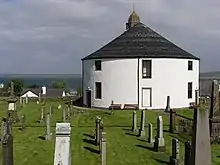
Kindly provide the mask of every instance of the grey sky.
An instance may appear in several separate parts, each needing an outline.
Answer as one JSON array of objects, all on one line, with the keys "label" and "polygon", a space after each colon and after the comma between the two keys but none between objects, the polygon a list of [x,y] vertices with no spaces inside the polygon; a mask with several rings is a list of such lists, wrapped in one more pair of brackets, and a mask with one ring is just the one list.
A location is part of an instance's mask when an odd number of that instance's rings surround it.
[{"label": "grey sky", "polygon": [[193,54],[201,58],[201,71],[213,71],[220,70],[220,47],[220,0],[187,0],[181,1],[159,0],[77,0],[0,0],[0,73],[29,73],[61,74],[63,73],[72,74],[81,73],[81,59],[102,46],[122,33],[125,29],[125,24],[129,15],[132,10],[132,5],[135,1],[135,8],[140,17],[142,22],[179,46]]}]

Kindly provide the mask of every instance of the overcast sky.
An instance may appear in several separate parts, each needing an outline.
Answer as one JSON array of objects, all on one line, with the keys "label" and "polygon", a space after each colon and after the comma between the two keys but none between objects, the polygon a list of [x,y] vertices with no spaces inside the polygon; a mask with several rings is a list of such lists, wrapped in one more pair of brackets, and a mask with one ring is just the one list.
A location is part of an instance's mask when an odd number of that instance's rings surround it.
[{"label": "overcast sky", "polygon": [[30,74],[34,73],[57,74],[76,74],[81,73],[81,59],[94,51],[124,32],[127,19],[132,10],[132,5],[135,1],[135,10],[139,15],[143,23],[184,49],[201,58],[201,71],[203,72],[220,70],[220,0],[185,0],[181,1],[159,0],[62,0],[0,0],[0,73],[11,73]]}]

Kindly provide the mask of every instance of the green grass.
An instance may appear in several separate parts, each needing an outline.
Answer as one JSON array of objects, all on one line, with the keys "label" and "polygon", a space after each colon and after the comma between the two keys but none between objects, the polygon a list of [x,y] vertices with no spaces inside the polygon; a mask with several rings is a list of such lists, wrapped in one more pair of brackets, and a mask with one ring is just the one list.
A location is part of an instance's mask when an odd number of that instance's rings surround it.
[{"label": "green grass", "polygon": [[[110,165],[163,165],[167,163],[171,154],[171,141],[174,136],[180,139],[180,147],[181,161],[184,157],[184,143],[185,139],[177,135],[168,133],[169,115],[164,113],[161,111],[146,111],[146,137],[141,139],[137,137],[131,132],[132,120],[132,112],[134,111],[126,110],[114,111],[113,115],[106,114],[106,111],[89,110],[84,114],[79,114],[71,117],[71,123],[72,128],[71,133],[71,152],[72,164],[77,165],[95,165],[99,164],[100,157],[98,153],[98,147],[90,143],[91,139],[88,135],[92,135],[95,125],[95,116],[97,115],[101,116],[103,120],[107,138],[107,164]],[[48,109],[50,104],[56,106],[55,113],[52,117],[52,121],[53,140],[47,141],[37,138],[45,135],[45,129],[44,124],[37,123],[36,121],[40,119],[41,110],[41,106],[33,102],[25,105],[19,111],[19,116],[26,114],[27,126],[26,130],[22,132],[18,130],[19,127],[13,127],[14,145],[14,165],[40,165],[38,164],[47,165],[53,165],[55,140],[55,124],[62,120],[62,112],[57,109],[59,102],[48,102],[46,106]],[[154,137],[156,133],[156,120],[158,115],[162,115],[164,120],[164,132],[166,147],[166,153],[159,153],[152,151],[152,145],[147,142],[147,123],[152,123],[154,128]],[[220,164],[220,158],[216,158],[219,154],[220,146],[216,145],[212,145],[212,164],[215,165]],[[6,103],[0,102],[0,116],[2,117],[6,114],[7,105]],[[192,117],[192,111],[180,110],[178,113]],[[140,111],[137,111],[138,123],[138,127],[140,122]],[[0,154],[0,165],[2,162],[2,158]],[[16,126],[20,126],[19,122]]]}]

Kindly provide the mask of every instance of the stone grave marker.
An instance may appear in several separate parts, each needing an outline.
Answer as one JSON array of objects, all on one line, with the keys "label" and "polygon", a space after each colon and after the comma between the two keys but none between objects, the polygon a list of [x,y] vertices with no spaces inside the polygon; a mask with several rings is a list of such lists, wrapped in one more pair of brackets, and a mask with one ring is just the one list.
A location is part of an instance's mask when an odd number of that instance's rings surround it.
[{"label": "stone grave marker", "polygon": [[193,124],[192,143],[192,165],[211,165],[211,152],[210,139],[209,120],[209,111],[208,107],[204,108],[201,108],[197,105],[199,105],[199,93],[197,89],[196,91],[195,105],[194,112]]},{"label": "stone grave marker", "polygon": [[133,132],[137,132],[137,116],[136,111],[133,111],[133,115],[132,126],[132,130]]},{"label": "stone grave marker", "polygon": [[169,132],[171,133],[175,133],[177,131],[176,126],[176,111],[172,109],[170,109],[169,113],[170,111],[169,124]]},{"label": "stone grave marker", "polygon": [[20,104],[22,104],[22,97],[20,97]]},{"label": "stone grave marker", "polygon": [[158,151],[161,152],[165,152],[166,149],[165,142],[163,135],[163,121],[162,116],[158,116],[157,123],[157,135],[155,137],[154,148],[158,153]]},{"label": "stone grave marker", "polygon": [[5,134],[2,141],[2,160],[3,160],[2,164],[5,165],[14,165],[13,158],[13,138],[11,134]]},{"label": "stone grave marker", "polygon": [[38,101],[41,102],[41,93],[39,93]]},{"label": "stone grave marker", "polygon": [[25,104],[28,104],[28,95],[26,94],[25,100]]},{"label": "stone grave marker", "polygon": [[62,116],[63,122],[66,122],[66,110],[64,109],[62,109]]},{"label": "stone grave marker", "polygon": [[44,139],[48,140],[51,140],[52,139],[51,126],[50,119],[50,115],[48,112],[47,116],[46,125],[46,138]]},{"label": "stone grave marker", "polygon": [[169,112],[170,110],[170,96],[167,96],[167,102],[165,112]]},{"label": "stone grave marker", "polygon": [[151,123],[149,123],[148,126],[148,141],[149,143],[153,143],[154,142],[153,137],[153,127]]},{"label": "stone grave marker", "polygon": [[178,139],[174,138],[173,140],[172,138],[172,156],[170,156],[170,165],[179,165],[180,159],[180,155],[179,154],[180,148]]},{"label": "stone grave marker", "polygon": [[190,141],[186,141],[185,144],[185,148],[184,161],[184,165],[191,165],[191,156],[192,150],[191,146]]},{"label": "stone grave marker", "polygon": [[70,144],[70,140],[71,130],[70,123],[56,123],[56,137],[55,148],[54,165],[71,165],[71,155]]},{"label": "stone grave marker", "polygon": [[41,117],[40,121],[41,123],[44,122],[45,117],[44,116],[45,112],[44,111],[44,107],[42,107],[41,110]]},{"label": "stone grave marker", "polygon": [[101,118],[97,116],[96,117],[96,137],[95,135],[96,139],[96,145],[99,145],[100,141],[100,124]]},{"label": "stone grave marker", "polygon": [[145,135],[145,110],[142,110],[141,113],[141,120],[139,132],[139,137],[144,137]]},{"label": "stone grave marker", "polygon": [[102,133],[104,130],[104,125],[102,120],[101,119],[100,124],[99,137],[100,141],[99,144],[99,148],[101,151],[101,145]]},{"label": "stone grave marker", "polygon": [[102,136],[101,141],[101,150],[100,154],[101,158],[101,165],[106,165],[106,133],[104,132],[102,132],[101,136],[102,134],[101,138]]}]

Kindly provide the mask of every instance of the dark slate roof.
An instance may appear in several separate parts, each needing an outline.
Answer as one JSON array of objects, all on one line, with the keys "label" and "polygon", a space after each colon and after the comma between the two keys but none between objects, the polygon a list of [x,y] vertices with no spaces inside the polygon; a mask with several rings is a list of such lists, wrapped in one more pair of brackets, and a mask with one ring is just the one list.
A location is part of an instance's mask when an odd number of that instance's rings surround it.
[{"label": "dark slate roof", "polygon": [[[62,96],[62,94],[64,90],[62,89],[47,89],[46,91],[46,95],[44,96],[49,97],[58,97]],[[23,89],[22,93],[20,94],[22,95],[29,91],[31,91],[37,95],[38,96],[40,92],[41,94],[41,88],[32,89],[28,88],[30,89]]]},{"label": "dark slate roof", "polygon": [[182,49],[166,39],[148,27],[141,23],[139,23],[133,27],[127,31],[126,31],[103,47],[84,58],[82,60],[92,59],[115,58],[171,58],[190,59],[194,59],[198,60],[200,59]]}]

